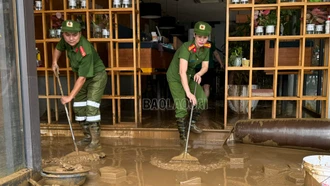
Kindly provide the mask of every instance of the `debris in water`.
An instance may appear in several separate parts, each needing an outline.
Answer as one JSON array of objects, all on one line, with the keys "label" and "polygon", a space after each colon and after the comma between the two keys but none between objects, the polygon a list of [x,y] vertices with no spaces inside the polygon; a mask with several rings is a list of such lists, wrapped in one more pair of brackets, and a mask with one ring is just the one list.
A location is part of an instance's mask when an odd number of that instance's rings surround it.
[{"label": "debris in water", "polygon": [[304,175],[303,171],[295,170],[297,171],[292,171],[288,174],[287,179],[288,180],[296,184],[297,185],[303,185],[304,183]]},{"label": "debris in water", "polygon": [[99,169],[101,178],[103,182],[114,184],[119,183],[125,181],[126,181],[127,174],[126,169],[119,167],[106,166]]},{"label": "debris in water", "polygon": [[191,186],[189,185],[200,186],[201,184],[201,178],[199,177],[193,177],[185,181],[181,181],[180,184],[180,186]]},{"label": "debris in water", "polygon": [[263,168],[265,176],[273,176],[280,173],[287,171],[290,169],[288,165],[284,164],[267,164],[266,166],[265,164]]}]

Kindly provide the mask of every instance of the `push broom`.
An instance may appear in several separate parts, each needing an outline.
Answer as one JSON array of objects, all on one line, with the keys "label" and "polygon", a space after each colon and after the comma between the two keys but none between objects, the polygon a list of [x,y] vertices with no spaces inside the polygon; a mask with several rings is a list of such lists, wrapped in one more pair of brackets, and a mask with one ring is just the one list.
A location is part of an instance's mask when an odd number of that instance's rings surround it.
[{"label": "push broom", "polygon": [[[191,109],[189,123],[187,134],[187,138],[185,146],[185,148],[184,152],[179,155],[172,158],[169,163],[174,163],[187,162],[197,164],[199,164],[199,162],[197,158],[193,156],[192,156],[187,152],[189,139],[190,133],[191,124],[192,120],[193,111],[195,106],[193,104]],[[194,88],[194,96],[196,93],[197,83],[196,81]]]}]

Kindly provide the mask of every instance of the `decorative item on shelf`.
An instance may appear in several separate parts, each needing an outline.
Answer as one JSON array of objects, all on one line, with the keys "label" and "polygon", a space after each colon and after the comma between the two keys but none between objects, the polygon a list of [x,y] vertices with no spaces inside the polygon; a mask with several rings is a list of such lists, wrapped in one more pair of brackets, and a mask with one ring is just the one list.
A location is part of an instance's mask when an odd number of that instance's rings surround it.
[{"label": "decorative item on shelf", "polygon": [[37,47],[35,48],[36,50],[36,65],[37,67],[41,67],[42,65],[41,57],[39,49]]},{"label": "decorative item on shelf", "polygon": [[314,33],[318,34],[322,34],[323,32],[323,26],[325,25],[316,25],[316,32]]},{"label": "decorative item on shelf", "polygon": [[101,28],[98,24],[97,26],[93,21],[94,25],[93,23],[93,38],[101,38]]},{"label": "decorative item on shelf", "polygon": [[314,34],[315,32],[315,25],[323,25],[325,21],[327,18],[328,12],[319,8],[315,8],[307,10],[306,17],[306,33],[309,34]]},{"label": "decorative item on shelf", "polygon": [[102,29],[102,37],[105,38],[109,38],[110,33],[109,30],[110,29]]},{"label": "decorative item on shelf", "polygon": [[59,38],[61,37],[61,29],[59,28],[60,29],[56,29],[56,37]]},{"label": "decorative item on shelf", "polygon": [[[254,22],[256,27],[259,26],[266,26],[266,34],[269,35],[274,35],[275,33],[275,25],[277,24],[277,20],[276,11],[274,10],[256,10],[254,13]],[[259,33],[261,32],[256,32],[256,35],[263,35]]]},{"label": "decorative item on shelf", "polygon": [[87,8],[86,7],[86,0],[81,0],[80,6],[81,5],[80,7],[83,9]]},{"label": "decorative item on shelf", "polygon": [[[229,100],[228,103],[229,108],[237,114],[247,114],[249,111],[249,104],[247,100]],[[229,84],[228,87],[228,96],[241,97],[247,97],[249,94],[249,86],[247,85],[237,85]],[[251,111],[253,111],[256,109],[259,100],[253,100],[251,103]],[[257,89],[258,87],[258,85],[252,84],[252,90]]]},{"label": "decorative item on shelf", "polygon": [[42,1],[35,1],[35,10],[42,10]]},{"label": "decorative item on shelf", "polygon": [[239,4],[240,2],[240,0],[232,0],[232,2],[231,0],[232,4]]},{"label": "decorative item on shelf", "polygon": [[250,63],[250,60],[246,59],[247,58],[242,58],[242,66],[245,67],[249,67]]},{"label": "decorative item on shelf", "polygon": [[327,20],[325,23],[325,34],[329,34],[330,32],[330,15],[328,15]]},{"label": "decorative item on shelf", "polygon": [[130,8],[131,6],[130,0],[123,0],[122,4],[122,8]]},{"label": "decorative item on shelf", "polygon": [[249,3],[248,0],[240,0],[240,3],[243,4],[248,4]]},{"label": "decorative item on shelf", "polygon": [[68,4],[69,9],[76,9],[77,7],[77,1],[75,0],[67,0],[69,1]]},{"label": "decorative item on shelf", "polygon": [[78,15],[76,16],[76,20],[79,24],[80,22],[81,28],[81,30],[85,30],[86,28],[86,15]]},{"label": "decorative item on shelf", "polygon": [[234,47],[231,51],[231,54],[229,59],[231,67],[232,66],[241,66],[242,62],[242,58],[243,52],[242,47],[238,46]]},{"label": "decorative item on shelf", "polygon": [[255,35],[264,35],[264,27],[259,25],[260,26],[256,26],[255,31]]},{"label": "decorative item on shelf", "polygon": [[113,8],[120,8],[121,7],[121,3],[120,0],[113,0]]},{"label": "decorative item on shelf", "polygon": [[274,35],[275,33],[275,25],[267,25],[266,28],[266,35]]},{"label": "decorative item on shelf", "polygon": [[51,29],[53,28],[49,29],[49,38],[56,38],[56,29]]},{"label": "decorative item on shelf", "polygon": [[315,26],[315,24],[309,23],[307,24],[306,25],[306,33],[309,34],[314,34]]},{"label": "decorative item on shelf", "polygon": [[[98,14],[96,15],[95,16],[95,21],[92,21],[93,27],[93,32],[92,34],[94,38],[101,38],[103,34],[102,35],[103,30],[101,29],[105,29],[109,30],[109,16],[106,14]],[[93,20],[93,18],[90,19]]]},{"label": "decorative item on shelf", "polygon": [[140,17],[146,19],[157,19],[161,17],[161,4],[159,3],[140,3]]},{"label": "decorative item on shelf", "polygon": [[62,17],[62,14],[59,12],[55,13],[57,14],[51,16],[52,26],[52,27],[49,31],[49,37],[52,38],[56,38],[56,37],[60,38],[61,36],[61,26],[63,21],[64,21]]}]

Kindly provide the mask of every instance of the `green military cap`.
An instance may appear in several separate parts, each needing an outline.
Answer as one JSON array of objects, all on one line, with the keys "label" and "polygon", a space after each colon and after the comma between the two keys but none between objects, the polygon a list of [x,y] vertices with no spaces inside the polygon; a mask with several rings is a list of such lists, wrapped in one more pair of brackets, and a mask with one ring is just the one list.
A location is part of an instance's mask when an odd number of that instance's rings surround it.
[{"label": "green military cap", "polygon": [[79,32],[81,31],[81,27],[80,23],[79,23],[75,21],[69,20],[65,20],[67,21],[63,21],[62,26],[62,32]]},{"label": "green military cap", "polygon": [[208,23],[201,21],[200,21],[196,23],[194,27],[194,30],[195,34],[203,36],[209,36],[211,32],[212,28],[211,27]]}]

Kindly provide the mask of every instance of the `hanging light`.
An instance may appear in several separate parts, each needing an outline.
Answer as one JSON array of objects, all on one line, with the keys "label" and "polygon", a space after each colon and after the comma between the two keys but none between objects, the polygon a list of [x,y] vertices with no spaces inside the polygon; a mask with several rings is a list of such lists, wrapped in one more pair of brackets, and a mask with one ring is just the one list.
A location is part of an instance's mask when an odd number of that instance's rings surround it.
[{"label": "hanging light", "polygon": [[157,19],[161,17],[161,4],[157,3],[141,3],[140,6],[140,16],[141,18],[150,19]]},{"label": "hanging light", "polygon": [[160,18],[159,25],[159,29],[174,29],[176,26],[176,18],[171,16],[164,16]]}]

